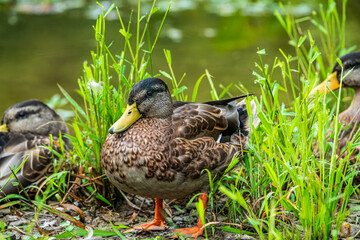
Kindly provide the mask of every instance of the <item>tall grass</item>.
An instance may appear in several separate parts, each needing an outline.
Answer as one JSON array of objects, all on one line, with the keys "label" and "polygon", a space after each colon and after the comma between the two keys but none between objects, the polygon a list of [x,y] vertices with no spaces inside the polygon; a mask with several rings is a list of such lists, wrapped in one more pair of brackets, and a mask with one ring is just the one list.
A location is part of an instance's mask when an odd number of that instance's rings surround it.
[{"label": "tall grass", "polygon": [[[289,42],[294,48],[295,55],[286,54],[279,48],[280,57],[275,59],[271,66],[263,61],[264,50],[258,50],[259,61],[256,65],[257,69],[254,74],[261,89],[261,95],[257,103],[258,116],[261,121],[261,127],[253,129],[249,145],[250,157],[246,158],[244,164],[246,175],[243,188],[237,189],[233,183],[229,186],[222,186],[221,190],[238,203],[245,211],[244,224],[250,224],[263,240],[265,231],[269,238],[318,239],[338,238],[350,211],[347,207],[350,196],[354,193],[353,178],[358,173],[353,166],[349,166],[349,156],[355,149],[354,139],[359,139],[359,133],[356,134],[345,150],[349,154],[341,158],[336,154],[337,142],[342,126],[338,122],[341,100],[341,91],[330,93],[336,101],[330,110],[326,104],[328,102],[326,94],[311,99],[308,95],[312,88],[330,72],[337,57],[352,50],[345,48],[346,1],[342,1],[342,6],[337,6],[335,0],[329,0],[327,6],[320,5],[318,11],[311,16],[295,19],[290,13],[277,11],[275,15],[289,36]],[[315,26],[316,38],[311,30],[301,32],[303,22],[311,23]],[[281,90],[287,96],[290,106],[285,106],[280,95]],[[282,83],[276,79],[276,72],[282,77]],[[343,12],[338,14],[338,8]]]},{"label": "tall grass", "polygon": [[106,24],[106,15],[115,8],[113,4],[103,15],[99,15],[94,28],[94,34],[97,45],[96,51],[91,51],[92,63],[85,62],[83,66],[84,75],[78,80],[79,92],[83,102],[78,103],[68,94],[66,90],[59,86],[64,95],[72,105],[75,113],[75,117],[72,126],[75,135],[71,138],[73,145],[73,149],[70,157],[73,163],[79,166],[83,166],[87,172],[91,167],[99,176],[102,172],[100,161],[100,154],[103,143],[108,133],[110,127],[121,115],[125,108],[128,94],[134,84],[141,79],[155,75],[152,67],[151,58],[165,19],[170,7],[164,13],[163,18],[155,34],[150,33],[149,26],[152,17],[158,10],[155,6],[155,1],[146,15],[140,16],[140,2],[139,0],[136,16],[131,12],[129,23],[125,23],[118,9],[116,8],[119,18],[119,37],[123,44],[123,49],[113,49],[112,43],[105,38]]}]

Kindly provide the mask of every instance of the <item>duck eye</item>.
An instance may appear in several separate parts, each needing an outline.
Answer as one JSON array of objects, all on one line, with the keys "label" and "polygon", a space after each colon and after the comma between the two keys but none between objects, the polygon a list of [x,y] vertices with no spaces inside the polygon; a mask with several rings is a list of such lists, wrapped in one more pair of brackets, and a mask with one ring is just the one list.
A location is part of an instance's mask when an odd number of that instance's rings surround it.
[{"label": "duck eye", "polygon": [[152,96],[153,92],[154,91],[148,90],[146,94],[148,95],[146,96]]},{"label": "duck eye", "polygon": [[355,67],[357,63],[354,61],[350,61],[348,64],[349,68],[351,68]]},{"label": "duck eye", "polygon": [[16,114],[16,118],[20,118],[25,116],[25,112],[23,111],[21,111]]}]

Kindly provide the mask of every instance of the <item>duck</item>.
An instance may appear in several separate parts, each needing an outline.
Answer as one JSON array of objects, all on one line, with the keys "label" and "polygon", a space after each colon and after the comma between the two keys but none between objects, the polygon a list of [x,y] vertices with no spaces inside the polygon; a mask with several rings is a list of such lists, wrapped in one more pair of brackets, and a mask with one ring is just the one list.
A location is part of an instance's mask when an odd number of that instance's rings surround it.
[{"label": "duck", "polygon": [[[348,108],[339,114],[339,122],[345,125],[339,136],[337,153],[340,154],[342,150],[352,138],[359,128],[358,124],[360,123],[360,52],[353,52],[345,55],[340,58],[340,62],[342,63],[342,67],[337,61],[335,64],[330,75],[322,82],[320,84],[313,88],[309,95],[313,96],[319,93],[327,93],[331,90],[334,91],[340,88],[340,86],[344,88],[354,88],[354,95],[350,105]],[[357,149],[352,155],[353,156],[357,155],[358,151]]]},{"label": "duck", "polygon": [[[8,108],[3,114],[0,127],[0,196],[3,197],[10,194],[20,193],[22,189],[32,185],[37,185],[45,179],[45,176],[50,174],[53,170],[53,164],[54,156],[53,152],[43,146],[52,146],[55,151],[61,153],[61,148],[59,144],[59,135],[69,134],[69,130],[66,124],[58,114],[44,103],[38,100],[26,100],[18,103]],[[67,148],[69,144],[69,140],[63,136],[64,147]],[[37,190],[36,188],[28,188],[30,193],[30,189]],[[20,184],[12,184],[16,182]]]},{"label": "duck", "polygon": [[[221,176],[224,172],[234,157],[243,158],[250,130],[250,119],[244,100],[236,104],[236,100],[248,96],[246,95],[224,100],[213,101],[202,103],[172,101],[170,92],[165,82],[158,78],[147,78],[136,83],[130,91],[125,112],[111,127],[102,148],[100,156],[102,167],[110,182],[118,189],[125,192],[149,198],[155,198],[155,212],[154,221],[133,227],[130,231],[135,229],[164,230],[168,228],[163,209],[163,199],[179,199],[194,193],[200,193],[199,198],[205,208],[208,200],[209,178],[208,171],[214,176]],[[191,235],[195,238],[203,234],[204,227],[199,217],[196,227],[176,229],[172,231],[184,235]],[[252,100],[252,115],[256,115],[254,104]]]}]

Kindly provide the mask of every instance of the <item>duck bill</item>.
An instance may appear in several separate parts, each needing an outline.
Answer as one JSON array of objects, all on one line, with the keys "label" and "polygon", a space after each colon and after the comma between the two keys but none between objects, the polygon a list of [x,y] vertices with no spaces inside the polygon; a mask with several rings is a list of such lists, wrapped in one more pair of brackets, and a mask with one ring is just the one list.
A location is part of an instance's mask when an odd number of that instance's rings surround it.
[{"label": "duck bill", "polygon": [[112,133],[122,132],[126,130],[142,116],[139,112],[136,106],[136,103],[131,104],[133,105],[127,105],[127,107],[125,111],[119,120],[115,122],[111,128],[109,129],[109,133],[114,134]]},{"label": "duck bill", "polygon": [[8,130],[6,126],[6,124],[2,124],[4,125],[0,125],[0,132],[8,132]]},{"label": "duck bill", "polygon": [[326,92],[327,93],[329,92],[329,88],[331,90],[335,90],[339,88],[340,86],[340,84],[337,78],[337,72],[335,71],[324,81],[314,88],[310,93],[310,95],[316,95],[317,92],[322,93]]}]

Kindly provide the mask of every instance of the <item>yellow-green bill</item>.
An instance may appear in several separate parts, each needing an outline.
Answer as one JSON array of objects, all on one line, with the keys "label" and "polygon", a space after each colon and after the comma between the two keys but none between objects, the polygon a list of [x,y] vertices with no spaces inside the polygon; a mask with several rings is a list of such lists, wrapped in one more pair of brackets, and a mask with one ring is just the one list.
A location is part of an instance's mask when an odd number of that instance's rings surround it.
[{"label": "yellow-green bill", "polygon": [[[322,93],[326,92],[327,93],[329,92],[329,88],[331,90],[335,90],[339,88],[340,86],[340,84],[337,78],[337,72],[333,72],[328,78],[313,89],[310,93],[310,95],[316,95],[317,92]],[[328,85],[328,89],[327,87]]]},{"label": "yellow-green bill", "polygon": [[133,105],[127,105],[127,107],[125,111],[119,120],[115,122],[111,128],[110,127],[109,131],[111,134],[113,133],[125,131],[127,129],[134,123],[142,116],[139,112],[136,106],[136,103],[131,104]]},{"label": "yellow-green bill", "polygon": [[6,126],[6,124],[2,124],[4,125],[0,125],[0,132],[8,132],[8,130]]}]

